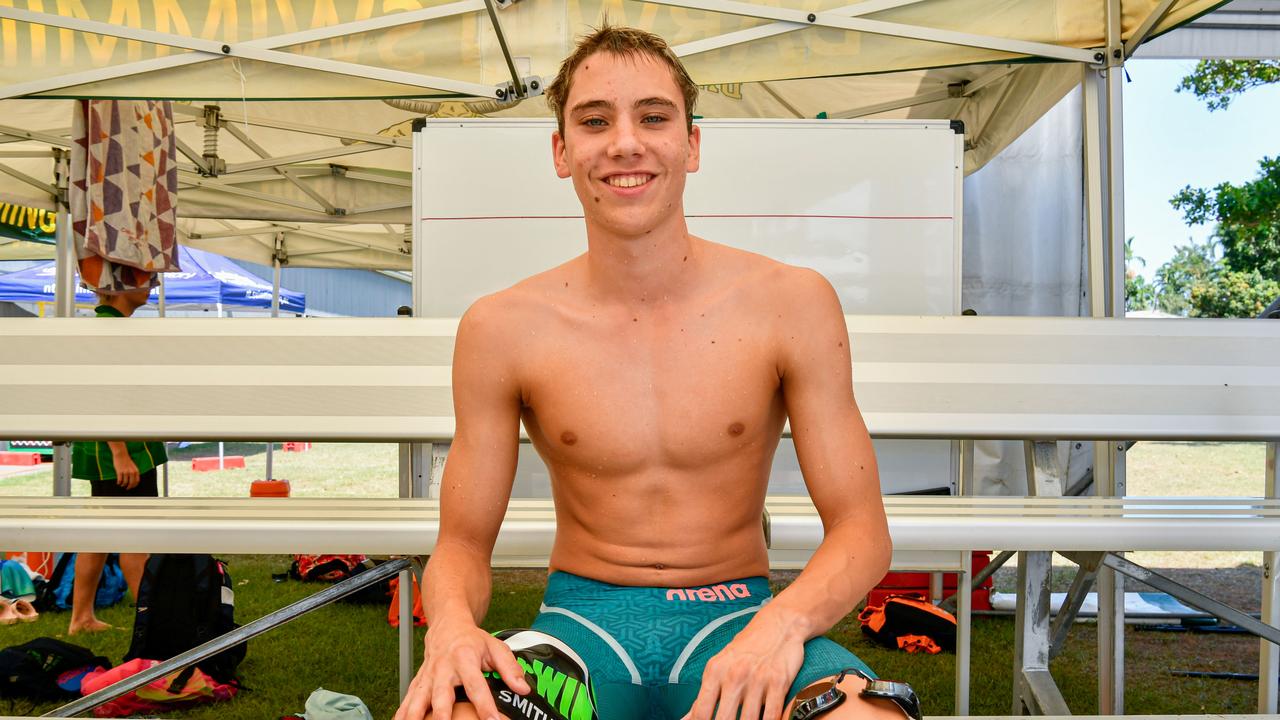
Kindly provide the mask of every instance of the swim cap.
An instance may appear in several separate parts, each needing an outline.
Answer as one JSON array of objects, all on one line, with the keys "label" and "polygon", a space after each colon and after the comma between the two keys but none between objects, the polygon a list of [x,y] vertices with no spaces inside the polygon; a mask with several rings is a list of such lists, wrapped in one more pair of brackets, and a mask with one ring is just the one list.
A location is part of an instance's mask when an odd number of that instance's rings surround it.
[{"label": "swim cap", "polygon": [[495,633],[495,637],[505,642],[511,649],[524,670],[531,692],[522,697],[511,690],[496,672],[487,672],[486,676],[500,711],[509,718],[524,718],[528,720],[597,720],[595,697],[585,663],[568,645],[551,635],[531,629],[512,629]]}]

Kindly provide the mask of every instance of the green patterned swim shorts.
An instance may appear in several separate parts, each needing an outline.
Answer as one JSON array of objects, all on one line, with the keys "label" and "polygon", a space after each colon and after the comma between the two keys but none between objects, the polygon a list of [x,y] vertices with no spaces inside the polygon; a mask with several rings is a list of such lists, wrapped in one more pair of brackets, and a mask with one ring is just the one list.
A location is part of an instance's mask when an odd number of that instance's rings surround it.
[{"label": "green patterned swim shorts", "polygon": [[[725,647],[772,597],[767,578],[755,577],[693,588],[668,588],[617,586],[562,572],[551,573],[542,607],[532,627],[560,639],[574,650],[589,668],[600,720],[678,720],[688,712],[699,691],[703,671],[707,661]],[[849,651],[825,637],[806,642],[804,663],[788,693],[788,699],[816,680],[839,673],[843,668],[856,667],[874,677],[869,668]]]}]

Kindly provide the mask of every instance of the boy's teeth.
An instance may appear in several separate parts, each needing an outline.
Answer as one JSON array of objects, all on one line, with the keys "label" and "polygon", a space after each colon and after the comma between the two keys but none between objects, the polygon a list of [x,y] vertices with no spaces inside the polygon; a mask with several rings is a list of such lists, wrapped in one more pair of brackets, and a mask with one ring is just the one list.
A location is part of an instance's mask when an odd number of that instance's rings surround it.
[{"label": "boy's teeth", "polygon": [[641,185],[648,181],[648,176],[640,175],[629,175],[625,176],[612,176],[608,178],[609,184],[619,187],[628,188]]}]

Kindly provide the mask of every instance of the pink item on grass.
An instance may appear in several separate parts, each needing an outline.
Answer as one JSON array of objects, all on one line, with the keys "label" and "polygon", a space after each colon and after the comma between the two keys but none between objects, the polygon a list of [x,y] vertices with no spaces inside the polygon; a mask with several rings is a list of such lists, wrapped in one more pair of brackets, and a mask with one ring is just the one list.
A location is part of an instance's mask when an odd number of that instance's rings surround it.
[{"label": "pink item on grass", "polygon": [[[228,700],[234,697],[239,688],[232,684],[220,683],[196,667],[188,670],[177,670],[129,693],[93,709],[95,717],[122,717],[142,713],[163,713],[193,705]],[[81,685],[82,694],[88,695],[126,678],[154,667],[160,661],[137,658],[106,671],[91,673],[83,678]],[[183,683],[182,674],[190,672]]]}]

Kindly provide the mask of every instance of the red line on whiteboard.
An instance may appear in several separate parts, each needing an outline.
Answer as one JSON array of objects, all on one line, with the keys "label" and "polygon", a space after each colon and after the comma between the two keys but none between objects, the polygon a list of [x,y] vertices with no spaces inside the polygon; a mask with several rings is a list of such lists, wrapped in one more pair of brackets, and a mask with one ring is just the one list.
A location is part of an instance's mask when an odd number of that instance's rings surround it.
[{"label": "red line on whiteboard", "polygon": [[523,220],[546,219],[583,219],[583,215],[546,215],[544,216],[453,216],[423,217],[422,220],[427,221],[457,221],[480,220]]},{"label": "red line on whiteboard", "polygon": [[692,218],[792,218],[815,219],[859,219],[882,220],[953,220],[953,216],[893,216],[871,215],[844,215],[822,214],[692,214],[685,216]]},{"label": "red line on whiteboard", "polygon": [[[688,214],[686,218],[741,218],[824,219],[896,220],[954,220],[954,216],[905,216],[857,215],[799,214]],[[459,221],[482,220],[526,220],[549,219],[583,219],[583,215],[546,215],[540,216],[525,215],[521,216],[448,216],[422,217],[423,221]]]}]

